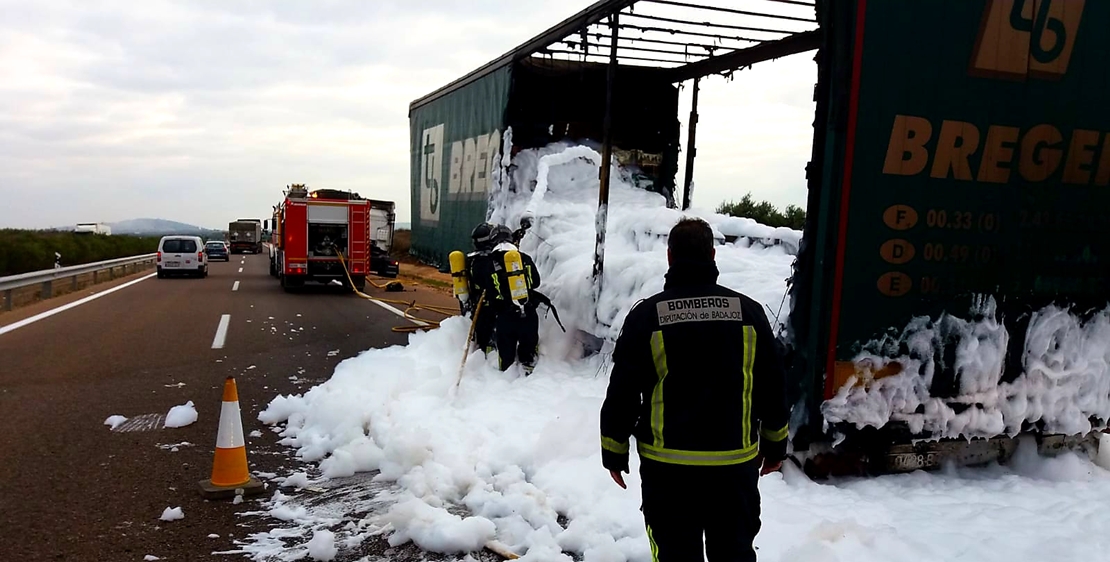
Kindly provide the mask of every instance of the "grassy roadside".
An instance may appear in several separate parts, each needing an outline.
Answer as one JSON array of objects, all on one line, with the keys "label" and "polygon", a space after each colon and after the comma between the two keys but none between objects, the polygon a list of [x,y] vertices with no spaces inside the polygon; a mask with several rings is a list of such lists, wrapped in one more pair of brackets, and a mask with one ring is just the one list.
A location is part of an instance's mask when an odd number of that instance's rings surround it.
[{"label": "grassy roadside", "polygon": [[391,256],[399,262],[399,278],[422,285],[441,293],[453,296],[453,284],[450,274],[440,272],[435,268],[424,264],[409,254],[411,243],[411,230],[398,230],[394,234],[391,250]]}]

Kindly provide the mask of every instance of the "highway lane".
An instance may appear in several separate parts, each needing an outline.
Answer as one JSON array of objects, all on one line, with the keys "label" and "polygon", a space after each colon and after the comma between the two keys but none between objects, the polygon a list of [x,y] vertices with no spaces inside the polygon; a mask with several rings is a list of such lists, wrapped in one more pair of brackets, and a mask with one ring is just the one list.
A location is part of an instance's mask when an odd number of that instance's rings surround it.
[{"label": "highway lane", "polygon": [[[404,343],[408,337],[391,329],[408,323],[389,311],[338,289],[309,290],[287,295],[269,274],[266,255],[234,256],[230,263],[212,263],[208,279],[150,279],[0,336],[0,415],[5,429],[0,436],[0,560],[139,560],[147,554],[181,560],[225,559],[210,553],[235,548],[231,541],[266,523],[235,515],[259,507],[251,500],[238,506],[202,501],[194,488],[209,473],[220,407],[220,391],[225,376],[237,376],[246,433],[260,429],[262,437],[247,437],[252,470],[287,474],[297,466],[275,435],[257,421],[257,413],[278,393],[302,392],[330,375],[336,363],[369,348]],[[198,422],[186,428],[114,433],[101,423],[110,415],[158,415],[192,399],[199,413]],[[418,292],[391,295],[448,305],[450,297]],[[157,520],[164,508],[182,506],[186,519],[167,523]],[[222,349],[212,346],[222,316],[230,315]],[[4,315],[0,323],[8,324],[15,319]]]}]

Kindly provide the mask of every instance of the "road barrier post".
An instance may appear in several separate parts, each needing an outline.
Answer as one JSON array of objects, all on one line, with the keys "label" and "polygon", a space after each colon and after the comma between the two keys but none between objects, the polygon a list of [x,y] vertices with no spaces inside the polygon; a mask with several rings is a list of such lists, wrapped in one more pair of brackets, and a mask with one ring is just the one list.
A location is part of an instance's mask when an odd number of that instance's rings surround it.
[{"label": "road barrier post", "polygon": [[49,280],[44,282],[43,281],[41,292],[43,296],[42,299],[47,299],[52,298],[52,288],[53,280]]},{"label": "road barrier post", "polygon": [[14,306],[14,301],[13,289],[7,289],[4,293],[4,308],[7,312],[13,310]]}]

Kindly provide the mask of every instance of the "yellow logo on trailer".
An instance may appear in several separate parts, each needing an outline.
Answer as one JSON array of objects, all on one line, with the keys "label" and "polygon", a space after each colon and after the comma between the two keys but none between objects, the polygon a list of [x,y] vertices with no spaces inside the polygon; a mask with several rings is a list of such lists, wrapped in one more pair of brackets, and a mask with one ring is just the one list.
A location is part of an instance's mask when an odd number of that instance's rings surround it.
[{"label": "yellow logo on trailer", "polygon": [[1086,0],[988,0],[973,54],[971,64],[972,73],[977,75],[1023,81],[1028,77],[1044,79],[1058,79],[1066,74]]}]

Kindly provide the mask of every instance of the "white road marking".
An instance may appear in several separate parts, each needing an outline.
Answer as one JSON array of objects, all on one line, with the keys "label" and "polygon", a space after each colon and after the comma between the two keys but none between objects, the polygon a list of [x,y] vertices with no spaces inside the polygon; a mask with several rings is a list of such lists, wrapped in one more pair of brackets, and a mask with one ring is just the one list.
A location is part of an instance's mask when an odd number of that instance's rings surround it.
[{"label": "white road marking", "polygon": [[232,289],[232,291],[238,291],[240,284],[240,280],[239,282],[238,280],[234,282]]},{"label": "white road marking", "polygon": [[159,429],[164,425],[165,417],[163,414],[147,414],[138,416],[131,418],[123,424],[112,430],[115,432],[135,432],[150,431]]},{"label": "white road marking", "polygon": [[156,276],[156,272],[151,274],[78,300],[73,302],[44,312],[17,322],[2,326],[0,326],[0,335],[13,331],[17,329],[62,312],[123,289]]},{"label": "white road marking", "polygon": [[429,324],[425,322],[406,317],[405,312],[386,303],[376,300],[371,300],[369,301],[384,308],[403,318],[405,318],[410,321],[419,326],[428,326]]},{"label": "white road marking", "polygon": [[223,348],[225,343],[231,316],[228,313],[221,316],[212,344],[212,349],[218,349]]},{"label": "white road marking", "polygon": [[242,273],[243,272],[243,268],[241,266],[238,271],[238,273]]}]

